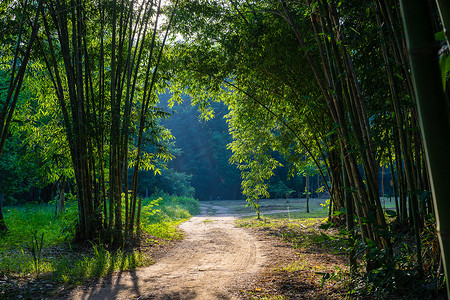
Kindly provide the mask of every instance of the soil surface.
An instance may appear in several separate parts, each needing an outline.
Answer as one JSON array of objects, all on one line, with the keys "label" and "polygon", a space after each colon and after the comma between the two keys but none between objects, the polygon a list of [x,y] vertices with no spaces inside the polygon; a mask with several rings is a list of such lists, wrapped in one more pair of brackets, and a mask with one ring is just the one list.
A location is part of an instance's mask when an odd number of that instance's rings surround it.
[{"label": "soil surface", "polygon": [[153,265],[130,272],[120,274],[90,287],[80,287],[76,289],[69,295],[67,299],[231,299],[239,299],[243,297],[239,293],[240,289],[239,284],[251,282],[267,266],[266,258],[270,252],[270,245],[262,239],[243,228],[235,227],[234,222],[236,217],[230,214],[230,209],[202,203],[202,213],[179,226],[185,233],[185,238]]}]

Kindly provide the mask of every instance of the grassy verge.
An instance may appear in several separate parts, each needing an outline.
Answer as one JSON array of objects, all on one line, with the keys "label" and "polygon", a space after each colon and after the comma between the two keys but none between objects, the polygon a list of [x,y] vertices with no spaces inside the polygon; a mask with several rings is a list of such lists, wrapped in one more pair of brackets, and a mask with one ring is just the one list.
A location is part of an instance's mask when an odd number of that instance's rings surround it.
[{"label": "grassy verge", "polygon": [[275,263],[270,270],[265,273],[263,278],[256,280],[255,286],[251,286],[246,296],[251,299],[342,299],[348,290],[347,282],[343,279],[348,277],[348,270],[346,252],[346,242],[340,238],[339,231],[332,228],[325,230],[322,225],[326,224],[326,218],[319,215],[327,213],[317,210],[308,214],[304,212],[298,212],[289,216],[283,212],[264,217],[260,220],[253,218],[244,218],[236,221],[238,227],[247,227],[270,240],[275,236],[280,243],[276,245],[277,253],[272,253],[269,259]]},{"label": "grassy verge", "polygon": [[[422,233],[422,256],[424,263],[425,276],[420,277],[417,267],[414,236],[409,229],[407,224],[388,218],[393,246],[393,253],[388,256],[378,248],[365,247],[360,238],[354,244],[358,268],[351,278],[348,265],[350,247],[344,227],[331,227],[326,223],[327,210],[313,209],[310,214],[303,211],[290,211],[266,214],[259,220],[253,217],[243,218],[237,221],[237,226],[247,227],[263,236],[262,240],[281,241],[282,245],[277,245],[275,253],[269,259],[278,262],[256,284],[245,290],[248,294],[242,295],[251,299],[411,299],[445,299],[445,289],[442,284],[443,280],[436,254],[438,248],[433,226],[426,227]],[[367,257],[376,258],[381,264],[368,273],[365,264]],[[395,210],[395,203],[386,201],[386,210]],[[430,225],[434,220],[430,219]]]},{"label": "grassy verge", "polygon": [[[173,240],[181,237],[181,233],[177,229],[177,225],[199,212],[199,202],[193,198],[162,195],[164,196],[144,199],[142,203],[141,222],[142,237],[139,241],[133,240],[131,244],[119,249],[109,249],[100,241],[95,244],[74,245],[70,243],[73,232],[73,225],[77,215],[77,206],[68,204],[65,214],[55,217],[54,213],[54,207],[49,205],[28,205],[20,207],[4,207],[5,220],[9,229],[8,233],[0,238],[0,279],[0,298],[15,299],[19,297],[38,296],[45,296],[60,293],[62,289],[83,283],[88,280],[94,280],[118,271],[132,270],[138,267],[152,264],[152,254],[156,249]],[[39,251],[39,245],[44,247]]]},{"label": "grassy verge", "polygon": [[142,203],[141,217],[142,223],[141,227],[143,231],[150,235],[160,238],[167,239],[181,238],[180,232],[176,230],[177,226],[188,219],[193,215],[200,213],[200,206],[198,201],[189,197],[182,197],[165,195],[161,197],[155,197],[144,199]]},{"label": "grassy verge", "polygon": [[279,216],[273,217],[264,217],[260,220],[253,218],[248,218],[237,220],[236,222],[238,227],[250,227],[259,228],[271,234],[279,237],[286,242],[288,242],[293,249],[306,249],[313,250],[316,252],[323,252],[342,253],[345,246],[337,230],[327,230],[321,229],[321,225],[326,223],[326,218],[320,217],[303,218],[295,220],[291,220],[279,218]]}]

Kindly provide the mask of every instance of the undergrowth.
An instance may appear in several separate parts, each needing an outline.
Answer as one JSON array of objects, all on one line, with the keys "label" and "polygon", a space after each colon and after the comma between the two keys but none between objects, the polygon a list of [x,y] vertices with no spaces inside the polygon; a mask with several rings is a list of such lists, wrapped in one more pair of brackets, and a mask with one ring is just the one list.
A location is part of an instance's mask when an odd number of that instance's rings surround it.
[{"label": "undergrowth", "polygon": [[29,246],[25,243],[31,238],[33,231],[45,232],[43,242],[47,247],[63,243],[66,238],[65,230],[71,221],[72,210],[77,209],[68,203],[66,213],[56,218],[54,214],[54,209],[51,205],[41,204],[28,204],[18,207],[3,207],[5,223],[8,228],[8,233],[0,238],[0,251],[3,252],[10,249],[15,249]]},{"label": "undergrowth", "polygon": [[348,271],[345,256],[345,241],[340,239],[338,230],[332,229],[326,231],[320,227],[326,223],[326,219],[314,217],[294,220],[277,217],[264,217],[260,220],[253,218],[248,218],[237,220],[237,226],[254,228],[266,235],[275,236],[284,242],[282,248],[289,247],[293,249],[287,261],[285,257],[261,281],[270,280],[270,286],[264,287],[252,296],[253,299],[291,299],[341,299],[347,288],[345,280],[337,280],[337,273],[342,278]]},{"label": "undergrowth", "polygon": [[200,213],[200,205],[198,201],[190,197],[174,196],[164,195],[159,197],[154,197],[143,199],[141,213],[141,218],[142,222],[141,229],[148,234],[159,238],[168,239],[180,238],[181,236],[180,232],[176,229],[179,224],[192,216]]},{"label": "undergrowth", "polygon": [[[392,223],[391,227],[393,247],[393,253],[388,255],[369,242],[364,245],[360,239],[351,246],[348,241],[348,236],[346,231],[327,222],[325,218],[286,219],[278,215],[274,217],[264,217],[260,220],[253,218],[245,218],[237,221],[237,225],[241,227],[253,227],[280,238],[297,251],[297,258],[280,269],[290,274],[303,273],[311,267],[311,263],[312,255],[328,256],[328,261],[334,257],[341,257],[341,262],[335,261],[334,270],[321,269],[316,260],[314,266],[316,275],[321,275],[317,279],[321,287],[327,284],[339,285],[346,292],[348,299],[438,299],[445,292],[445,288],[438,250],[438,242],[434,231],[433,220],[429,221],[422,232],[422,257],[424,264],[421,276],[417,266],[417,259],[414,247],[414,236],[408,230],[408,225]],[[352,278],[348,269],[349,253],[352,247],[357,256],[358,268]],[[367,272],[365,262],[366,260],[379,261],[379,266]]]},{"label": "undergrowth", "polygon": [[[56,217],[54,206],[50,204],[38,204],[4,208],[4,215],[8,230],[6,234],[0,237],[0,276],[10,279],[0,283],[0,298],[9,298],[18,296],[18,284],[11,282],[12,278],[30,280],[36,275],[41,274],[41,278],[49,281],[54,284],[63,284],[67,286],[72,286],[80,284],[90,279],[99,278],[117,271],[130,270],[153,263],[150,256],[139,248],[115,249],[108,249],[100,239],[94,243],[74,246],[71,242],[73,238],[77,215],[77,206],[75,202],[68,202],[66,206],[66,212]],[[181,237],[181,233],[177,230],[177,225],[200,212],[198,201],[192,198],[163,195],[159,197],[142,199],[141,228],[143,236],[141,246],[148,247]]]}]

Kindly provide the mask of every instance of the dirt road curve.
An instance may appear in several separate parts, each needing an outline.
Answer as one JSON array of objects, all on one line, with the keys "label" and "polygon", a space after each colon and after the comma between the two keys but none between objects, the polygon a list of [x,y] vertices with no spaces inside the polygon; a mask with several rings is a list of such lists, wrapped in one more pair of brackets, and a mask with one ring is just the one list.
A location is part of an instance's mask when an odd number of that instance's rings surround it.
[{"label": "dirt road curve", "polygon": [[[234,226],[234,217],[229,215],[224,208],[203,206],[202,209],[203,213],[182,224],[180,228],[185,232],[185,239],[154,265],[131,272],[114,278],[112,282],[105,282],[87,290],[77,289],[71,294],[69,299],[180,299],[238,299],[230,291],[235,283],[248,278],[255,274],[264,264],[263,242],[258,240],[246,231]],[[215,211],[215,215],[209,217],[206,213],[207,209]]]}]

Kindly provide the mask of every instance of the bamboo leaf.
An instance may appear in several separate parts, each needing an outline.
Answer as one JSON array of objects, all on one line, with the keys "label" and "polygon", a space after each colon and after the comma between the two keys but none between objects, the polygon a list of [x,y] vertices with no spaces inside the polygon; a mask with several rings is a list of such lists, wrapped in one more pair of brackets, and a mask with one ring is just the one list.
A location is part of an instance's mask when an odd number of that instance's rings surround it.
[{"label": "bamboo leaf", "polygon": [[447,53],[443,53],[440,58],[439,60],[439,64],[441,72],[442,83],[445,91],[446,88],[447,74],[450,69],[450,59],[448,59],[449,55]]},{"label": "bamboo leaf", "polygon": [[396,217],[397,215],[395,211],[391,210],[387,210],[385,211],[387,216],[390,217]]},{"label": "bamboo leaf", "polygon": [[445,34],[444,31],[442,31],[435,33],[435,35],[434,36],[436,41],[444,41],[446,37],[445,38]]}]

